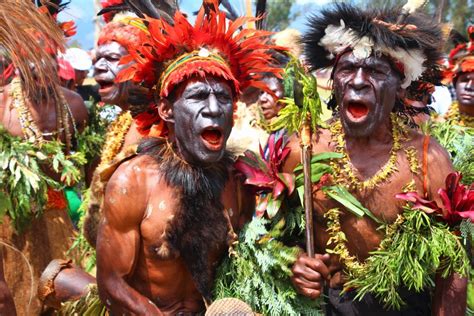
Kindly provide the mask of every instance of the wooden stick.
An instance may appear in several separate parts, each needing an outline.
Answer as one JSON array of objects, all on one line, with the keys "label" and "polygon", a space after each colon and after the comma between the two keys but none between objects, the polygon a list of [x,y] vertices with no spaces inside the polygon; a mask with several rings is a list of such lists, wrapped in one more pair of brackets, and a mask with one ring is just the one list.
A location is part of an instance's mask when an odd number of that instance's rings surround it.
[{"label": "wooden stick", "polygon": [[304,201],[303,201],[305,213],[306,231],[306,252],[309,257],[314,257],[314,231],[313,212],[312,193],[311,170],[311,127],[308,119],[303,125],[301,131],[302,160],[303,165],[304,183]]}]

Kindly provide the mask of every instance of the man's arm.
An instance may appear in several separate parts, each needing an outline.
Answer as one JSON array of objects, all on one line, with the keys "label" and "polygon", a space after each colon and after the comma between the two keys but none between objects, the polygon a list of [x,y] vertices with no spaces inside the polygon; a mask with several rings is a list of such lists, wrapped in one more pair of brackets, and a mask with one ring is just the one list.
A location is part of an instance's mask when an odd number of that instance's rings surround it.
[{"label": "man's arm", "polygon": [[[435,291],[432,303],[432,314],[438,316],[457,316],[465,315],[466,307],[467,283],[467,279],[455,274],[445,279],[438,275],[435,281]],[[437,193],[438,189],[445,187],[445,180],[448,174],[454,171],[449,155],[435,140],[431,139],[429,146],[428,161],[428,176],[429,180],[428,187],[429,198],[434,198],[440,206],[441,202]]]},{"label": "man's arm", "polygon": [[[99,228],[97,242],[97,281],[101,300],[106,304],[107,308],[118,315],[162,315],[159,309],[147,298],[128,285],[125,279],[133,274],[138,257],[138,252],[140,244],[140,226],[147,204],[147,193],[144,173],[147,172],[145,157],[137,157],[119,167],[108,183],[104,200],[103,216]],[[142,169],[141,174],[137,175],[139,167]]]}]

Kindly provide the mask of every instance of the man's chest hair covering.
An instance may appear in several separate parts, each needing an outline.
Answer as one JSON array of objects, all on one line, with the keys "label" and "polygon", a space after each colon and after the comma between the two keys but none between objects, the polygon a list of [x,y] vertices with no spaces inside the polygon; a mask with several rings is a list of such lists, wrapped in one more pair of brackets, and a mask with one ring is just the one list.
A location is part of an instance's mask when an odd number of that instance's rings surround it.
[{"label": "man's chest hair covering", "polygon": [[197,288],[206,300],[210,301],[211,297],[212,282],[218,262],[210,262],[210,254],[224,248],[227,243],[229,224],[221,199],[233,162],[231,155],[226,152],[221,160],[207,167],[195,166],[186,162],[173,151],[172,145],[162,138],[150,138],[141,143],[138,150],[139,155],[151,155],[159,164],[159,170],[168,186],[176,189],[178,193],[178,206],[176,212],[165,228],[164,241],[161,250],[173,254],[178,254],[182,257],[194,280]]}]

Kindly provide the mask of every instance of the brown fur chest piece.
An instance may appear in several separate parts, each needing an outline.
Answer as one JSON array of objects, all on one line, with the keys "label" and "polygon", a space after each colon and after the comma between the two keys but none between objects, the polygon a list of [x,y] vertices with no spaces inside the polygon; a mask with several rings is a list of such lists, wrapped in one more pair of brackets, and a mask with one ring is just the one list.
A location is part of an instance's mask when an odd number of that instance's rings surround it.
[{"label": "brown fur chest piece", "polygon": [[[171,246],[168,240],[171,228],[173,230],[174,215],[170,215],[166,220],[165,228],[158,238],[159,242],[155,243],[149,247],[149,251],[155,255],[156,255],[159,260],[171,260],[180,258],[180,253],[178,250]],[[233,220],[236,220],[233,218],[235,214],[232,208],[224,208],[223,214],[227,221],[226,226],[227,232],[226,239],[222,241],[222,246],[215,250],[218,253],[222,253],[227,245],[228,247],[229,255],[236,253],[233,248],[238,242],[238,236],[235,232],[233,227],[234,225]],[[149,209],[146,213],[151,213]],[[187,232],[182,232],[185,234]],[[187,236],[183,236],[184,238]]]}]

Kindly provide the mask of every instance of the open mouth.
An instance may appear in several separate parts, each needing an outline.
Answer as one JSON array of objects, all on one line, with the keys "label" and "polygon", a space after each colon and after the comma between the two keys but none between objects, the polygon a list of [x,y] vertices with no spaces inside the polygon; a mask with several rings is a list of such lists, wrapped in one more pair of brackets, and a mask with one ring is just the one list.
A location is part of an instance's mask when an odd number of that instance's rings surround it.
[{"label": "open mouth", "polygon": [[369,113],[369,109],[364,103],[360,102],[349,102],[346,108],[349,115],[351,119],[353,119],[356,121],[360,121],[364,119],[368,114]]},{"label": "open mouth", "polygon": [[106,92],[112,88],[114,86],[114,82],[110,81],[101,80],[97,80],[97,82],[99,86],[99,92]]},{"label": "open mouth", "polygon": [[205,130],[201,133],[201,137],[204,142],[205,146],[209,149],[215,151],[219,150],[222,148],[223,142],[224,137],[221,129],[213,127],[210,127],[210,128],[203,129]]}]

